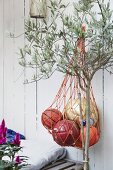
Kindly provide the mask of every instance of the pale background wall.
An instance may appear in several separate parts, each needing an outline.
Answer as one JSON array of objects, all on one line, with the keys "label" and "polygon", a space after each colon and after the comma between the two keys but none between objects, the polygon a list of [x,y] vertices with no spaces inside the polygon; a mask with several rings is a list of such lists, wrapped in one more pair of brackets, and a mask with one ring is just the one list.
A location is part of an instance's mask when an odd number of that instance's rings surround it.
[{"label": "pale background wall", "polygon": [[[23,85],[24,79],[29,78],[31,73],[23,68],[18,64],[19,52],[19,48],[23,46],[25,42],[24,35],[24,19],[27,18],[29,9],[29,0],[0,0],[0,122],[4,116],[7,126],[11,128],[24,134],[28,138],[34,138],[37,136],[46,140],[51,140],[51,136],[47,132],[42,126],[40,120],[40,116],[43,110],[47,108],[51,103],[59,87],[64,75],[59,73],[55,73],[49,80],[41,80],[38,84],[37,98],[38,100],[36,104],[36,83],[27,85]],[[113,156],[113,135],[112,131],[113,125],[113,76],[103,72],[99,71],[95,76],[93,80],[94,93],[98,106],[100,110],[101,124],[101,138],[98,144],[90,149],[91,155],[90,162],[91,160],[91,170],[112,170],[113,168],[112,162]],[[82,160],[82,152],[74,148],[68,147],[69,157],[76,160]],[[11,37],[10,33],[15,36],[15,38]],[[37,104],[37,113],[36,110],[36,106]],[[71,5],[70,10],[71,12]],[[38,139],[37,142],[38,145]]]}]

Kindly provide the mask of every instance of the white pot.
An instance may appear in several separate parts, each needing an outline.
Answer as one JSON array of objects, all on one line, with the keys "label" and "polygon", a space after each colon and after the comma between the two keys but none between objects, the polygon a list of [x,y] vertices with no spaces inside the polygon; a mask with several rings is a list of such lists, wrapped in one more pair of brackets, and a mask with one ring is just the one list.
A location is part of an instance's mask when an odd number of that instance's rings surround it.
[{"label": "white pot", "polygon": [[35,18],[45,18],[46,16],[46,9],[47,11],[46,6],[46,0],[30,0],[30,17]]}]

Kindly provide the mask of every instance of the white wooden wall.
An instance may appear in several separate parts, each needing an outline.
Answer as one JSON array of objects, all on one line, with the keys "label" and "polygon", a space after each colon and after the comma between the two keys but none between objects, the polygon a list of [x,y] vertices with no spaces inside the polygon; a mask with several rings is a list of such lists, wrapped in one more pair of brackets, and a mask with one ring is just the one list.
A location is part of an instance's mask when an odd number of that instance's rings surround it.
[{"label": "white wooden wall", "polygon": [[[36,106],[35,99],[35,84],[32,84],[28,86],[23,84],[28,72],[24,69],[18,64],[19,60],[19,48],[23,47],[24,43],[25,43],[24,38],[24,25],[25,17],[28,13],[29,8],[28,7],[29,5],[28,0],[24,1],[25,0],[0,0],[0,119],[5,118],[7,126],[18,131],[25,134],[27,137],[32,136],[35,134],[35,126],[36,128],[35,119],[35,104]],[[32,130],[30,135],[29,132],[30,128]]]},{"label": "white wooden wall", "polygon": [[[36,116],[36,84],[23,85],[23,83],[26,78],[30,77],[32,71],[23,69],[18,63],[19,54],[19,48],[23,46],[25,42],[24,35],[24,19],[27,18],[29,9],[29,0],[0,0],[0,122],[4,117],[8,127],[20,132],[24,134],[28,138],[34,138],[37,136],[46,140],[51,140],[51,137],[43,127],[42,127],[40,119],[41,112],[48,107],[51,103],[58,89],[63,78],[63,75],[59,73],[55,73],[49,80],[41,80],[38,84],[38,88],[37,99],[38,97],[37,106],[37,110],[38,114]],[[101,138],[98,144],[90,149],[90,154],[91,170],[112,170],[113,168],[112,162],[113,156],[113,130],[112,132],[113,124],[113,76],[105,72],[99,71],[95,76],[93,80],[94,93],[98,106],[100,110],[101,124]],[[68,147],[69,157],[76,160],[82,160],[82,152],[74,148]],[[16,38],[11,37],[10,33]]]},{"label": "white wooden wall", "polygon": [[[10,0],[11,1],[5,0],[0,0],[0,95],[0,117],[4,117],[6,120],[8,125],[12,128],[16,127],[16,128],[22,130],[20,131],[24,131],[24,123],[23,114],[21,114],[24,110],[24,87],[22,83],[24,77],[23,74],[19,80],[18,78],[19,76],[22,72],[22,70],[18,64],[18,55],[16,54],[18,51],[18,47],[23,45],[24,43],[24,37],[19,37],[21,38],[15,39],[10,37],[10,33],[17,34],[17,35],[23,32],[24,28],[24,11],[23,4],[24,6],[23,0],[14,0],[16,1]],[[20,128],[19,120],[17,122],[18,118],[20,118],[22,123]]]}]

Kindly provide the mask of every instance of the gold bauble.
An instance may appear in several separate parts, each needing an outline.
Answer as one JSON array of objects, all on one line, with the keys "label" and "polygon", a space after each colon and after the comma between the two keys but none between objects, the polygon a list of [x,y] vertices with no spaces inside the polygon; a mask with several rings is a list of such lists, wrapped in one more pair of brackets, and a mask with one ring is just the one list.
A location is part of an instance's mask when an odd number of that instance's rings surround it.
[{"label": "gold bauble", "polygon": [[[64,113],[66,118],[70,120],[74,120],[76,122],[80,123],[80,112],[79,103],[79,99],[72,99],[74,100],[69,100],[65,108],[64,109]],[[94,120],[94,126],[95,126],[98,120],[98,111],[96,106],[94,102],[90,101],[90,118]],[[82,98],[81,101],[82,112],[82,116],[83,120],[86,120],[86,108],[87,110],[86,105],[86,98]]]}]

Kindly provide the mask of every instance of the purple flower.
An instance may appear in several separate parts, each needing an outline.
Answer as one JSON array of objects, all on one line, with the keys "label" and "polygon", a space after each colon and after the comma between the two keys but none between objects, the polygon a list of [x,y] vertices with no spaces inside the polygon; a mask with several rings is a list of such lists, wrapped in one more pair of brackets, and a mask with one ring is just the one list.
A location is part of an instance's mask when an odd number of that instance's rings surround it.
[{"label": "purple flower", "polygon": [[4,137],[3,136],[3,131],[0,127],[0,138]]},{"label": "purple flower", "polygon": [[7,127],[5,127],[3,131],[3,137],[6,137],[7,131]]},{"label": "purple flower", "polygon": [[1,125],[1,127],[0,128],[3,129],[5,128],[5,120],[3,118]]},{"label": "purple flower", "polygon": [[6,138],[7,128],[5,126],[5,120],[3,119],[1,124],[0,127],[0,145],[3,144],[7,143],[6,142]]},{"label": "purple flower", "polygon": [[12,143],[13,144],[19,146],[20,146],[20,134],[18,133],[17,132],[15,138]]},{"label": "purple flower", "polygon": [[7,143],[6,142],[6,137],[4,138],[0,138],[0,145]]},{"label": "purple flower", "polygon": [[16,164],[21,164],[22,162],[22,161],[18,155],[15,160]]}]

